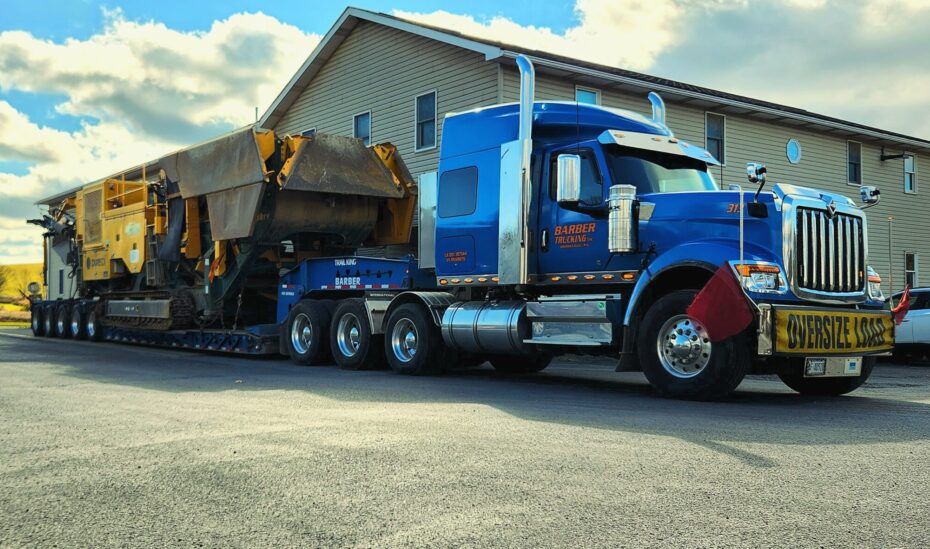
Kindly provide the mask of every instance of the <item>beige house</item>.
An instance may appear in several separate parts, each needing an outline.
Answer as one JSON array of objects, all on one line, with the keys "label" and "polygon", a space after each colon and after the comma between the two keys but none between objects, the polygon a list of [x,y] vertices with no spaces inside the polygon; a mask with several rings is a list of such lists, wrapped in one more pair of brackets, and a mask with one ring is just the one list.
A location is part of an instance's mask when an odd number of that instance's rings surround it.
[{"label": "beige house", "polygon": [[292,134],[315,131],[347,135],[398,145],[414,176],[436,171],[444,114],[518,99],[518,77],[514,59],[519,53],[529,56],[537,68],[537,100],[579,100],[650,114],[646,94],[657,90],[667,103],[669,125],[679,138],[703,145],[725,164],[713,172],[720,185],[746,184],[745,163],[755,160],[768,164],[769,180],[825,189],[857,198],[859,184],[877,185],[883,194],[880,204],[868,210],[870,262],[883,277],[885,291],[902,289],[905,279],[913,286],[930,285],[930,274],[920,271],[921,258],[930,271],[930,181],[921,189],[920,167],[930,172],[930,142],[794,108],[660,78],[471,37],[377,13],[351,8],[345,11],[260,120],[261,127]]}]

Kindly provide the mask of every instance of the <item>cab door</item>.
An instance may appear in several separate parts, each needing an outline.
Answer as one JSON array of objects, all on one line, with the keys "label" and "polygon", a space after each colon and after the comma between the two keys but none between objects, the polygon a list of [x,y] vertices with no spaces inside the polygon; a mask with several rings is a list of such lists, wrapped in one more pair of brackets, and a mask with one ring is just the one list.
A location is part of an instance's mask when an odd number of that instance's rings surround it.
[{"label": "cab door", "polygon": [[[557,274],[585,273],[605,270],[609,258],[606,195],[609,184],[604,162],[596,142],[551,151],[545,164],[539,199],[540,208],[537,240],[539,244],[538,263],[538,274],[547,278]],[[556,159],[563,154],[576,154],[581,157],[581,202],[577,207],[569,208],[560,206],[556,200]]]}]

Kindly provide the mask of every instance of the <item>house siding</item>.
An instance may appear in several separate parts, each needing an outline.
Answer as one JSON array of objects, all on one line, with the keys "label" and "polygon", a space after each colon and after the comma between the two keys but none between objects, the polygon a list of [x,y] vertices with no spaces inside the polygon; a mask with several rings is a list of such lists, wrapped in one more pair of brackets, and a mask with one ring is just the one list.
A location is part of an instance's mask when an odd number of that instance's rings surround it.
[{"label": "house siding", "polygon": [[[413,176],[437,170],[439,149],[414,152],[414,97],[435,89],[437,93],[437,146],[441,139],[443,115],[502,102],[517,102],[519,95],[519,76],[515,68],[488,61],[481,54],[369,22],[362,22],[354,29],[274,128],[278,133],[297,133],[312,128],[324,133],[351,135],[353,115],[370,110],[372,115],[372,142],[390,142],[397,145]],[[781,182],[818,188],[858,199],[858,188],[846,184],[846,138],[780,123],[766,122],[727,112],[668,102],[666,121],[679,138],[704,146],[705,112],[718,112],[726,116],[726,166],[712,170],[720,186],[736,183],[749,187],[745,174],[746,162],[758,161],[767,163],[770,185]],[[904,252],[916,252],[928,269],[918,271],[920,285],[930,285],[930,234],[926,214],[930,201],[928,192],[922,192],[921,173],[930,173],[930,155],[917,155],[918,194],[903,193],[903,160],[880,161],[880,146],[861,138],[863,183],[876,186],[882,191],[882,203],[868,210],[870,263],[883,277],[887,289],[900,290],[904,282]],[[573,100],[576,84],[601,90],[601,104],[651,115],[651,107],[645,96],[562,77],[537,73],[536,100]],[[804,155],[798,165],[788,163],[785,148],[789,138],[799,140]],[[894,215],[892,248],[889,261],[888,217]]]},{"label": "house siding", "polygon": [[[498,98],[497,68],[495,64],[486,62],[483,55],[380,25],[362,21],[349,35],[274,128],[277,133],[297,133],[313,127],[321,133],[353,135],[353,115],[370,110],[372,143],[390,142],[397,146],[413,176],[437,169],[444,113],[461,111],[496,103]],[[414,148],[415,122],[415,97],[433,90],[437,92],[437,147],[417,152]]]}]

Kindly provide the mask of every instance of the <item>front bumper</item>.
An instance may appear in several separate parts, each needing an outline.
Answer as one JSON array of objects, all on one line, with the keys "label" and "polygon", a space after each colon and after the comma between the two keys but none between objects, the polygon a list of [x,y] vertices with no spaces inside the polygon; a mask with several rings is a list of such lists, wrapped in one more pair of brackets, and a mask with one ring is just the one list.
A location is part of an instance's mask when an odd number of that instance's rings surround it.
[{"label": "front bumper", "polygon": [[791,305],[759,304],[758,335],[758,356],[862,356],[884,354],[894,347],[894,323],[891,313],[886,310],[871,310],[840,308],[808,307]]}]

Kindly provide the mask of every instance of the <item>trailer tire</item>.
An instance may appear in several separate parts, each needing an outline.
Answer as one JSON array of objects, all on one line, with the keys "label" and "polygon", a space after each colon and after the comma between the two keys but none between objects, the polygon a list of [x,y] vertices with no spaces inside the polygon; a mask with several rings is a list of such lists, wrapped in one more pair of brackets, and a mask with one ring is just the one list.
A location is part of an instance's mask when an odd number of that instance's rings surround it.
[{"label": "trailer tire", "polygon": [[838,396],[849,393],[858,388],[869,378],[876,362],[876,357],[863,357],[861,375],[853,377],[807,378],[803,376],[804,364],[804,359],[788,359],[790,367],[779,371],[778,376],[788,387],[803,395],[822,396]]},{"label": "trailer tire", "polygon": [[443,342],[439,329],[424,306],[416,303],[409,303],[400,306],[391,313],[386,326],[384,341],[384,351],[389,365],[393,371],[405,375],[430,375],[442,373],[444,369],[444,360],[450,356]]},{"label": "trailer tire", "polygon": [[55,335],[60,338],[66,339],[71,336],[70,327],[70,307],[66,304],[62,304],[57,307],[56,314]]},{"label": "trailer tire", "polygon": [[72,338],[81,340],[86,338],[85,314],[80,303],[76,303],[71,307],[70,322],[70,326],[69,331]]},{"label": "trailer tire", "polygon": [[43,307],[42,317],[43,321],[43,335],[46,337],[55,337],[55,320],[57,313],[57,309],[54,304],[50,304]]},{"label": "trailer tire", "polygon": [[89,309],[84,316],[84,333],[89,341],[101,341],[103,338],[103,327],[101,323],[97,305],[96,305],[89,308]]},{"label": "trailer tire", "polygon": [[43,316],[44,307],[36,304],[31,305],[31,320],[30,324],[33,335],[37,337],[44,335],[45,331],[45,328]]},{"label": "trailer tire", "polygon": [[292,307],[288,315],[285,325],[285,343],[291,360],[297,364],[304,365],[322,364],[330,359],[329,338],[329,329],[332,315],[330,307],[320,302],[309,300],[299,302]]},{"label": "trailer tire", "polygon": [[[686,315],[686,310],[697,294],[697,290],[678,290],[660,297],[647,311],[639,327],[637,341],[637,354],[644,373],[654,390],[662,397],[701,400],[711,400],[723,398],[733,392],[748,372],[750,361],[744,334],[739,334],[717,343],[710,342],[700,325]],[[671,337],[685,336],[686,340],[666,350]]]},{"label": "trailer tire", "polygon": [[344,300],[338,304],[333,314],[330,332],[330,346],[334,360],[341,369],[352,370],[367,370],[384,368],[386,359],[384,353],[383,335],[373,335],[367,311],[364,301],[358,298]]},{"label": "trailer tire", "polygon": [[506,374],[521,374],[536,373],[541,371],[549,365],[553,359],[552,355],[546,354],[540,354],[538,355],[495,355],[490,357],[489,361],[496,371]]}]

